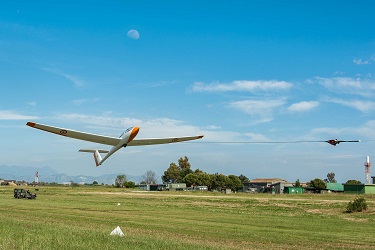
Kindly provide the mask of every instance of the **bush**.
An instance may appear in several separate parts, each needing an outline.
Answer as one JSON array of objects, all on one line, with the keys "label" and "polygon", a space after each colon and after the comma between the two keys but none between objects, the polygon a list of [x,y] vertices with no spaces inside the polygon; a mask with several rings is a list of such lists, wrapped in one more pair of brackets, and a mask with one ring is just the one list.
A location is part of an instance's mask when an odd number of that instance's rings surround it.
[{"label": "bush", "polygon": [[135,188],[135,183],[131,181],[129,181],[125,183],[125,187],[128,188]]},{"label": "bush", "polygon": [[353,200],[355,201],[350,201],[348,205],[347,206],[347,210],[345,211],[349,213],[354,212],[360,212],[364,210],[367,210],[367,204],[364,198],[363,197],[361,198],[357,198]]}]

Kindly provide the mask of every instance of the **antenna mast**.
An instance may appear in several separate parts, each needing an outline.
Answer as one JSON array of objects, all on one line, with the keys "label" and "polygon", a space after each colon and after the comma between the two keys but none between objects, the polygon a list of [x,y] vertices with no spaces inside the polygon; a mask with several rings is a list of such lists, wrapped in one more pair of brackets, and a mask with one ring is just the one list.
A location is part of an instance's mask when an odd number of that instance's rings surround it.
[{"label": "antenna mast", "polygon": [[364,165],[365,167],[366,180],[366,184],[370,184],[370,168],[371,164],[370,163],[369,156],[367,156],[366,159],[366,161]]}]

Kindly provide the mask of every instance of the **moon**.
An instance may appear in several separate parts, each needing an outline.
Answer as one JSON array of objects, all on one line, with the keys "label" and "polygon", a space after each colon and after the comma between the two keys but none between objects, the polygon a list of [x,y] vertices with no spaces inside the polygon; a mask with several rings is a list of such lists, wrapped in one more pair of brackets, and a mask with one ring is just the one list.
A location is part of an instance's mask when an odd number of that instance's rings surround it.
[{"label": "moon", "polygon": [[140,38],[139,32],[137,30],[133,29],[132,29],[128,31],[127,34],[127,35],[130,39],[137,40]]}]

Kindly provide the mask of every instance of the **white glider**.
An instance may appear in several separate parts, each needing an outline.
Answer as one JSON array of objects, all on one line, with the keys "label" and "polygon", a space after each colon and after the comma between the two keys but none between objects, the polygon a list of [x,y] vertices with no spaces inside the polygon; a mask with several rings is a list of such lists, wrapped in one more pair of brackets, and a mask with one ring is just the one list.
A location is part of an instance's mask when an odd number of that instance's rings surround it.
[{"label": "white glider", "polygon": [[[106,136],[87,133],[63,128],[56,127],[40,124],[33,122],[26,122],[28,126],[45,131],[59,135],[76,139],[114,146],[110,150],[92,149],[80,149],[79,152],[89,152],[94,154],[94,158],[96,163],[96,167],[100,165],[114,153],[118,150],[123,147],[132,146],[139,146],[161,144],[173,143],[194,140],[203,138],[203,135],[193,136],[180,137],[162,138],[150,138],[134,139],[139,131],[139,127],[135,126],[129,128],[123,132],[119,138]],[[100,153],[106,153],[103,159],[100,154]]]}]

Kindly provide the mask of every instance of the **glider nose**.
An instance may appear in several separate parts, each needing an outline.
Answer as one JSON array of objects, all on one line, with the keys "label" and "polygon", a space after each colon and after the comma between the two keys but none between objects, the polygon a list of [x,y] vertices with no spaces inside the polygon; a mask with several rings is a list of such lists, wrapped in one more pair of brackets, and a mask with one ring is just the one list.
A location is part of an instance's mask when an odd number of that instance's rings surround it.
[{"label": "glider nose", "polygon": [[132,141],[138,133],[139,131],[139,127],[135,126],[135,128],[134,126],[129,137],[128,143]]}]

